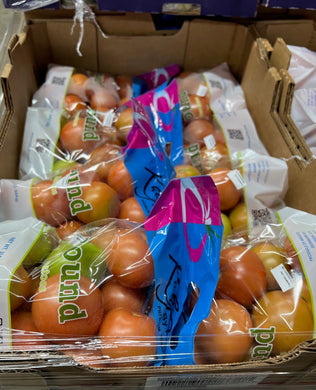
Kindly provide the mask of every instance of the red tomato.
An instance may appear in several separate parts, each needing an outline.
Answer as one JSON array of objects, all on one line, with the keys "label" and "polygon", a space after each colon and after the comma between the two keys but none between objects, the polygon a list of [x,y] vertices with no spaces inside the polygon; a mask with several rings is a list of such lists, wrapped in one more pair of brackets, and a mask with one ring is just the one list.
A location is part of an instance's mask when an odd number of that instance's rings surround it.
[{"label": "red tomato", "polygon": [[121,284],[133,288],[140,288],[148,286],[152,284],[154,277],[154,265],[152,256],[150,252],[147,240],[143,230],[140,228],[137,230],[124,229],[120,230],[106,260],[107,267],[112,274],[117,277]]},{"label": "red tomato", "polygon": [[121,204],[119,216],[120,219],[125,219],[141,223],[146,219],[146,216],[144,212],[137,199],[133,196],[132,197],[126,198]]},{"label": "red tomato", "polygon": [[266,292],[267,282],[266,272],[262,262],[258,255],[248,248],[240,246],[234,246],[222,250],[220,254],[220,274],[216,290],[217,296],[223,298],[230,298],[248,308],[251,307],[252,303]]},{"label": "red tomato", "polygon": [[39,349],[43,349],[43,345],[47,345],[47,341],[46,341],[41,333],[39,333],[34,323],[31,312],[19,310],[14,312],[11,316],[12,342],[12,347],[14,351],[21,350],[28,350],[30,351]]},{"label": "red tomato", "polygon": [[213,124],[209,121],[204,119],[196,119],[192,121],[184,128],[183,135],[183,137],[184,141],[190,144],[194,144],[197,143],[201,145],[204,145],[204,139],[206,136],[213,135],[214,133],[214,128]]},{"label": "red tomato", "polygon": [[234,301],[222,299],[214,300],[210,312],[207,318],[202,321],[198,328],[195,339],[195,358],[197,363],[207,363],[205,364],[215,363],[219,364],[239,362],[245,359],[251,347],[252,341],[249,331],[253,326],[251,317],[246,308]]},{"label": "red tomato", "polygon": [[55,187],[52,180],[43,180],[33,185],[31,190],[32,196],[32,201],[35,214],[37,218],[52,226],[57,226],[67,220],[71,217],[67,195],[65,189]]},{"label": "red tomato", "polygon": [[139,289],[130,288],[122,285],[115,277],[111,277],[105,282],[101,288],[103,299],[105,312],[109,311],[116,308],[121,308],[135,312],[141,313],[144,311],[144,307],[146,299],[146,296],[143,290]]},{"label": "red tomato", "polygon": [[313,338],[313,331],[314,327],[312,314],[309,309],[308,304],[300,297],[294,296],[291,290],[284,293],[279,289],[274,291],[270,291],[260,298],[253,308],[252,315],[254,327],[268,329],[273,326],[275,329],[275,337],[273,341],[273,354],[279,354],[283,352],[287,352],[300,343]]},{"label": "red tomato", "polygon": [[32,281],[28,273],[21,264],[16,270],[11,279],[9,290],[10,292],[9,297],[10,295],[10,307],[11,311],[15,310],[23,304],[27,302],[28,298],[32,295],[33,290],[32,289]]},{"label": "red tomato", "polygon": [[[95,335],[98,331],[104,316],[104,310],[102,296],[100,289],[93,284],[91,280],[81,275],[79,281],[66,280],[61,284],[61,274],[55,274],[47,279],[46,284],[46,288],[42,291],[37,291],[33,298],[32,307],[32,314],[35,325],[39,332],[44,333],[47,337],[52,336],[60,337],[71,336],[86,336]],[[63,296],[60,291],[64,291]]]},{"label": "red tomato", "polygon": [[114,162],[111,166],[108,173],[108,184],[117,192],[120,199],[123,200],[134,195],[133,190],[133,181],[131,176],[122,159]]},{"label": "red tomato", "polygon": [[99,182],[95,181],[88,185],[82,187],[82,194],[80,197],[84,203],[85,207],[89,205],[91,207],[83,211],[79,211],[76,215],[79,220],[84,223],[88,223],[106,218],[117,217],[119,213],[120,206],[120,202],[117,193],[110,186],[103,182]]},{"label": "red tomato", "polygon": [[231,163],[227,148],[225,145],[218,143],[213,148],[209,149],[205,146],[200,149],[201,157],[203,169],[204,173],[208,173],[215,169],[215,168],[222,167],[230,169],[231,167]]},{"label": "red tomato", "polygon": [[82,226],[85,224],[75,220],[69,220],[71,221],[67,221],[60,225],[56,228],[56,232],[60,238],[61,240],[65,240]]},{"label": "red tomato", "polygon": [[75,112],[79,110],[83,110],[87,108],[87,106],[85,102],[78,96],[74,94],[68,94],[65,96],[64,103],[64,107],[65,109],[71,116],[75,114]]},{"label": "red tomato", "polygon": [[237,205],[237,204],[241,198],[241,191],[236,188],[236,187],[229,177],[228,174],[231,170],[227,168],[223,167],[219,167],[207,174],[213,179],[215,184],[218,191],[220,203],[220,208],[223,212],[230,209]]},{"label": "red tomato", "polygon": [[134,313],[131,311],[118,308],[110,311],[105,316],[99,332],[99,336],[101,340],[103,355],[107,358],[110,365],[126,367],[133,366],[145,366],[156,358],[156,325],[154,320],[150,317],[140,313]]}]

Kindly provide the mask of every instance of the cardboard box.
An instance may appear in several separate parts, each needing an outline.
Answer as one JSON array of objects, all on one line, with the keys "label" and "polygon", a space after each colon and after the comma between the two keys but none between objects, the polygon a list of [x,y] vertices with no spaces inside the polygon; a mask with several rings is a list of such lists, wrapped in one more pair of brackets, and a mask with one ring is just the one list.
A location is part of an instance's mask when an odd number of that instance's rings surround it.
[{"label": "cardboard box", "polygon": [[[265,133],[260,135],[268,150],[272,155],[288,160],[289,174],[289,189],[286,196],[285,201],[289,204],[295,205],[296,208],[315,214],[316,210],[315,194],[316,188],[316,162],[309,147],[303,137],[301,133],[297,128],[291,116],[291,108],[294,92],[295,84],[288,71],[290,62],[291,54],[286,44],[302,46],[314,51],[316,50],[316,34],[313,20],[305,20],[291,21],[281,20],[268,22],[264,21],[256,23],[256,28],[260,36],[266,37],[273,46],[270,51],[269,58],[270,66],[275,67],[278,71],[282,79],[282,83],[280,99],[275,119],[287,147],[283,150],[279,143],[269,140],[269,136]],[[302,188],[304,188],[304,196],[301,195]]]},{"label": "cardboard box", "polygon": [[[9,46],[10,63],[6,65],[1,80],[7,106],[5,118],[1,126],[0,139],[0,178],[17,178],[19,158],[26,112],[34,92],[44,80],[48,64],[53,63],[112,73],[125,73],[133,75],[176,62],[184,69],[194,71],[211,68],[225,61],[229,64],[230,68],[243,87],[250,112],[254,119],[260,136],[272,153],[271,138],[282,156],[292,156],[287,139],[277,123],[282,79],[278,71],[268,60],[273,47],[264,38],[254,42],[253,29],[237,23],[200,19],[185,21],[180,31],[156,31],[150,14],[98,14],[98,24],[110,37],[104,39],[95,24],[86,21],[81,49],[82,56],[78,55],[76,48],[80,31],[78,24],[71,35],[73,21],[69,13],[57,12],[53,16],[44,13],[27,14],[28,24],[24,32],[18,36],[13,36]],[[293,383],[314,364],[315,358],[315,340],[300,345],[286,355],[265,360],[219,365],[128,368],[91,369],[77,365],[69,358],[57,352],[53,355],[0,353],[0,372],[32,370],[45,379],[49,387],[76,388],[83,386],[109,388],[117,387],[128,388],[157,388],[183,386],[200,388],[221,385],[233,388],[238,384],[261,387]],[[306,207],[313,207],[314,199],[305,198],[305,192],[299,195]],[[297,199],[289,197],[289,205],[296,207]]]}]

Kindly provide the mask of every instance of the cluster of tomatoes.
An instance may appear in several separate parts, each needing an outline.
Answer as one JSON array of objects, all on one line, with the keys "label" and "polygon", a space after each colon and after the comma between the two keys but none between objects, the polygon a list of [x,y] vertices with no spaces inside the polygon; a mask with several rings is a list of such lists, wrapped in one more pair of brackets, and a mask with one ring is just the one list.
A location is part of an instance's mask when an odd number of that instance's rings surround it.
[{"label": "cluster of tomatoes", "polygon": [[[195,344],[195,355],[198,363],[228,363],[254,359],[262,359],[288,352],[297,345],[302,342],[313,338],[313,331],[314,327],[311,298],[298,255],[287,237],[281,246],[280,239],[276,238],[277,242],[263,241],[249,243],[244,245],[233,245],[222,249],[220,256],[220,275],[210,313],[207,318],[203,320],[198,329]],[[283,268],[293,282],[292,288],[282,291],[272,272],[276,267]]]},{"label": "cluster of tomatoes", "polygon": [[[43,350],[48,351],[57,349],[71,356],[80,363],[94,367],[119,366],[142,366],[155,359],[157,346],[155,320],[148,315],[152,305],[151,290],[154,279],[154,265],[144,229],[139,224],[126,221],[113,220],[107,224],[99,223],[88,229],[80,230],[81,243],[77,241],[59,241],[54,229],[34,245],[31,251],[15,272],[10,287],[10,293],[12,337],[13,350]],[[92,352],[89,345],[95,343]],[[86,240],[82,241],[83,235]]]}]

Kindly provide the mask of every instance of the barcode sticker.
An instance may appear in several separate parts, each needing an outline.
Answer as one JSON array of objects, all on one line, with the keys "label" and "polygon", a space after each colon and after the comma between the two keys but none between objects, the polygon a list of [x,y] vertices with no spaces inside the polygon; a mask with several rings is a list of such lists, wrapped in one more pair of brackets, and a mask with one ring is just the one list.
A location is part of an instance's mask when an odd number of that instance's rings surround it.
[{"label": "barcode sticker", "polygon": [[206,94],[208,90],[207,86],[203,85],[199,85],[199,87],[196,94],[197,96],[204,97]]},{"label": "barcode sticker", "polygon": [[203,139],[207,149],[209,149],[209,150],[213,148],[216,144],[216,142],[214,136],[211,134],[207,136]]},{"label": "barcode sticker", "polygon": [[227,174],[230,179],[238,190],[239,190],[245,187],[247,183],[246,182],[240,173],[237,169],[231,171]]},{"label": "barcode sticker", "polygon": [[109,112],[103,113],[102,114],[103,116],[102,125],[106,127],[112,127],[113,125],[115,114],[114,112],[110,111]]},{"label": "barcode sticker", "polygon": [[233,374],[225,374],[193,375],[183,375],[164,377],[149,377],[146,382],[145,389],[149,389],[180,388],[184,387],[188,388],[192,387],[196,388],[200,387],[205,389],[215,385],[215,386],[219,387],[223,386],[227,389],[227,386],[233,386],[233,388],[256,385],[263,381],[270,373],[264,372],[266,373],[245,374],[241,373]]},{"label": "barcode sticker", "polygon": [[295,283],[295,280],[287,270],[283,264],[281,264],[271,269],[271,272],[283,292],[285,292],[289,290],[294,287]]}]

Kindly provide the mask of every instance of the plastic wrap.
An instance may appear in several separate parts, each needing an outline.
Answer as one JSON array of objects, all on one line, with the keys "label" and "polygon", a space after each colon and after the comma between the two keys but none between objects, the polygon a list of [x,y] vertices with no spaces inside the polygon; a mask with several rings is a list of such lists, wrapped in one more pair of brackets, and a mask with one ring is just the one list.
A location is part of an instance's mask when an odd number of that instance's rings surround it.
[{"label": "plastic wrap", "polygon": [[295,82],[295,88],[291,111],[292,118],[296,126],[304,138],[308,146],[312,148],[316,148],[316,117],[315,113],[316,79],[316,65],[315,67],[316,53],[304,47],[289,45],[289,49],[291,52],[291,59],[288,71]]}]

